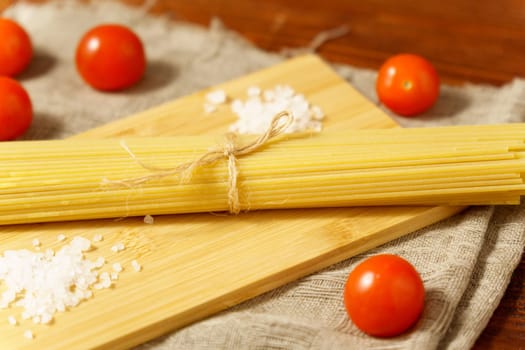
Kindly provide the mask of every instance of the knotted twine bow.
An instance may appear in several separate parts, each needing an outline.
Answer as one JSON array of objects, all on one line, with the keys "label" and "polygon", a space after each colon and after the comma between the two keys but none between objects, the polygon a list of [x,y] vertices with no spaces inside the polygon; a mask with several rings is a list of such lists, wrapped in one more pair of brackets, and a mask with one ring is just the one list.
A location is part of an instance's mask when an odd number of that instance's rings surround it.
[{"label": "knotted twine bow", "polygon": [[121,185],[126,187],[133,188],[145,183],[171,176],[179,175],[182,183],[186,183],[190,181],[194,171],[199,167],[212,164],[222,159],[227,159],[228,177],[228,200],[229,212],[233,214],[239,214],[241,207],[239,198],[238,181],[239,171],[237,165],[237,158],[244,155],[251,153],[257,150],[271,139],[283,133],[293,121],[293,117],[290,112],[284,111],[274,116],[266,132],[261,135],[251,142],[245,145],[237,145],[237,135],[233,133],[226,133],[226,142],[222,145],[212,149],[195,160],[187,163],[183,163],[173,168],[161,168],[148,165],[142,162],[122,140],[121,146],[127,151],[131,158],[144,168],[155,173],[152,174],[128,179],[118,180],[112,180],[104,179],[103,184]]}]

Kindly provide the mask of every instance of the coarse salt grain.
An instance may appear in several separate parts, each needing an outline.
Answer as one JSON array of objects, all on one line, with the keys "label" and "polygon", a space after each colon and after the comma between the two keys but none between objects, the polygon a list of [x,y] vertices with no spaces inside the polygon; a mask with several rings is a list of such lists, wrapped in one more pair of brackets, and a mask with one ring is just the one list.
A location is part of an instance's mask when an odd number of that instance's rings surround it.
[{"label": "coarse salt grain", "polygon": [[149,215],[146,215],[144,218],[144,223],[148,224],[152,224],[154,223],[154,219],[153,216]]},{"label": "coarse salt grain", "polygon": [[125,250],[125,246],[122,242],[118,242],[118,243],[112,246],[111,249],[114,252],[119,252]]},{"label": "coarse salt grain", "polygon": [[317,120],[319,121],[324,119],[325,116],[323,111],[322,110],[319,106],[312,106],[310,109],[310,110],[312,114],[312,119]]},{"label": "coarse salt grain", "polygon": [[13,326],[16,326],[18,323],[17,319],[13,316],[8,316],[8,323]]},{"label": "coarse salt grain", "polygon": [[99,279],[100,289],[106,288],[106,289],[111,287],[112,285],[111,275],[107,272],[104,272],[100,274]]},{"label": "coarse salt grain", "polygon": [[206,101],[211,104],[216,105],[222,104],[226,102],[227,98],[226,92],[223,90],[215,90],[206,94]]},{"label": "coarse salt grain", "polygon": [[108,289],[109,288],[112,286],[112,282],[110,278],[105,280],[104,280],[101,282],[102,288]]},{"label": "coarse salt grain", "polygon": [[322,121],[325,115],[319,106],[312,105],[302,94],[297,93],[294,89],[287,85],[278,85],[271,89],[267,89],[261,92],[260,88],[253,86],[249,88],[247,92],[248,98],[244,101],[237,99],[231,102],[231,110],[237,115],[238,119],[235,123],[230,126],[230,131],[237,132],[243,134],[259,134],[265,132],[269,126],[273,118],[279,113],[285,111],[289,111],[294,117],[292,124],[285,131],[285,133],[299,132],[308,130],[319,131],[322,129]]},{"label": "coarse salt grain", "polygon": [[30,319],[37,323],[50,323],[55,313],[77,305],[83,300],[90,296],[89,288],[97,281],[97,272],[93,270],[93,263],[84,257],[83,252],[90,249],[90,240],[76,236],[72,241],[53,254],[48,249],[45,253],[29,251],[25,249],[19,250],[7,250],[0,257],[0,281],[7,288],[0,296],[0,307],[7,308],[12,305],[23,308],[21,315],[24,320]]},{"label": "coarse salt grain", "polygon": [[65,240],[66,238],[67,237],[63,234],[59,234],[57,237],[57,241],[61,242]]},{"label": "coarse salt grain", "polygon": [[77,236],[75,237],[74,237],[70,244],[70,246],[80,250],[81,251],[88,251],[91,247],[91,241],[87,239],[82,237]]},{"label": "coarse salt grain", "polygon": [[42,316],[40,319],[40,323],[43,324],[48,324],[52,321],[53,317],[50,315],[49,314]]},{"label": "coarse salt grain", "polygon": [[137,260],[132,260],[131,264],[134,270],[134,271],[139,272],[141,271],[142,267],[138,262]]},{"label": "coarse salt grain", "polygon": [[32,240],[32,243],[33,247],[39,247],[41,244],[41,242],[37,239],[36,238]]},{"label": "coarse salt grain", "polygon": [[119,263],[114,263],[112,266],[113,270],[116,272],[121,272],[123,269],[122,265]]},{"label": "coarse salt grain", "polygon": [[32,331],[31,330],[27,330],[25,331],[24,332],[24,337],[27,339],[32,340],[34,337],[34,335]]},{"label": "coarse salt grain", "polygon": [[[94,262],[85,258],[83,253],[91,249],[91,241],[82,237],[74,237],[69,244],[65,245],[57,252],[48,248],[44,253],[25,250],[9,250],[0,255],[0,285],[4,284],[7,287],[0,296],[0,308],[7,308],[13,305],[22,308],[21,316],[23,320],[31,320],[37,324],[50,324],[56,312],[63,312],[92,297],[94,290],[111,288],[114,281],[119,278],[119,272],[124,271],[121,263],[114,263],[111,268],[115,271],[99,273],[95,270],[101,268],[106,262],[105,257],[100,257]],[[126,248],[122,242],[118,242],[111,250],[121,251]],[[7,318],[8,323],[14,326],[19,325],[17,320],[13,315]],[[25,330],[24,337],[28,339],[35,339],[32,330]],[[134,271],[140,271],[142,267],[133,259],[132,264]],[[66,238],[59,235],[57,239],[62,242]],[[37,245],[35,239],[32,245]]]},{"label": "coarse salt grain", "polygon": [[101,242],[103,240],[103,236],[100,234],[96,234],[95,236],[94,234],[93,241],[96,242]]},{"label": "coarse salt grain", "polygon": [[94,267],[97,268],[101,268],[105,263],[105,258],[103,257],[98,257],[94,263]]}]

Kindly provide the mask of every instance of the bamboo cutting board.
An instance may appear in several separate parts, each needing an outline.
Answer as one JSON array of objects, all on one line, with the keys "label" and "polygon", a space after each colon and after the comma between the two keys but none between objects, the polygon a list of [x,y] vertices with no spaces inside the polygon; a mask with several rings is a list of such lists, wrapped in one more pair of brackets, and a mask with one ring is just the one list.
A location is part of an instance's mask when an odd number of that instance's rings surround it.
[{"label": "bamboo cutting board", "polygon": [[[8,324],[7,316],[20,314],[21,309],[0,310],[0,349],[126,349],[208,316],[235,304],[447,217],[462,209],[457,207],[376,207],[269,211],[250,212],[238,216],[201,214],[156,217],[153,225],[144,224],[142,218],[12,226],[0,228],[0,244],[2,250],[30,248],[32,239],[37,237],[42,243],[42,250],[49,248],[58,249],[57,234],[65,234],[69,239],[77,235],[92,239],[95,234],[102,234],[105,239],[86,255],[93,260],[102,255],[108,260],[107,271],[115,261],[122,263],[125,269],[111,290],[95,291],[95,297],[67,312],[56,315],[53,325],[35,325],[27,320],[15,327]],[[287,61],[276,66],[218,86],[232,97],[245,98],[246,88],[253,85],[271,89],[277,84],[288,84],[324,110],[326,115],[325,129],[360,128],[388,128],[397,126],[391,119],[339,77],[315,55],[309,55]],[[215,114],[203,113],[204,97],[208,89],[87,132],[76,137],[89,138],[134,135],[176,135],[180,134],[223,133],[235,119],[227,106],[221,106]],[[135,258],[144,266],[142,272],[134,272],[129,264]],[[123,242],[128,248],[115,254],[110,248],[118,242]],[[32,329],[36,339],[26,340],[22,334],[27,329]]]}]

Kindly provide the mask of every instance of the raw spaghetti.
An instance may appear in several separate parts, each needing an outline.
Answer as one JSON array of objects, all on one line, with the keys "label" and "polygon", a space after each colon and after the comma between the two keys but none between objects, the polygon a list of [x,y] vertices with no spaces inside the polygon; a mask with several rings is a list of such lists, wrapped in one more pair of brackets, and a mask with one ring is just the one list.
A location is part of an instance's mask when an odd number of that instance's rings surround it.
[{"label": "raw spaghetti", "polygon": [[[246,154],[235,154],[237,210],[356,206],[409,205],[461,205],[518,204],[525,191],[523,176],[525,169],[525,124],[437,127],[431,128],[364,130],[274,135]],[[90,140],[26,141],[0,144],[0,224],[8,224],[183,213],[228,211],[232,209],[228,193],[232,190],[230,154],[219,155],[209,162],[199,163],[192,167],[190,177],[183,181],[184,172],[176,169],[183,164],[193,164],[211,151],[210,147],[224,151],[224,140],[211,136],[128,138],[123,141],[115,139]],[[246,146],[261,138],[241,135],[236,141],[235,150]]]}]

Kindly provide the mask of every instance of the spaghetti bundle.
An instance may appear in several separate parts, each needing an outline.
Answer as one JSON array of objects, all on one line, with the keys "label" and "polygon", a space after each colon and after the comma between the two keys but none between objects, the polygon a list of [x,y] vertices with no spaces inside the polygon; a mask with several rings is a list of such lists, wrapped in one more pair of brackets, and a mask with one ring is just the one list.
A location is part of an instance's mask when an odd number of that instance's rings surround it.
[{"label": "spaghetti bundle", "polygon": [[[525,124],[437,127],[427,128],[360,130],[283,135],[265,141],[255,150],[234,156],[235,186],[239,210],[326,207],[403,205],[461,205],[518,204],[525,191],[523,175],[525,171]],[[117,139],[85,140],[23,141],[0,144],[0,224],[7,224],[198,212],[231,211],[231,158],[226,153],[222,156],[224,141],[214,136],[181,136]],[[218,145],[215,159],[195,164],[213,145]],[[253,141],[253,137],[239,136],[236,142],[238,149]]]}]

